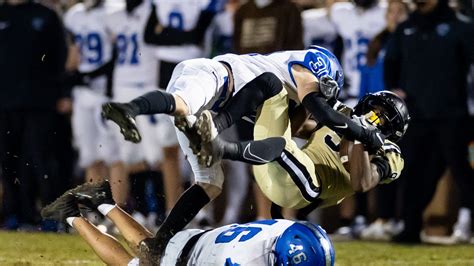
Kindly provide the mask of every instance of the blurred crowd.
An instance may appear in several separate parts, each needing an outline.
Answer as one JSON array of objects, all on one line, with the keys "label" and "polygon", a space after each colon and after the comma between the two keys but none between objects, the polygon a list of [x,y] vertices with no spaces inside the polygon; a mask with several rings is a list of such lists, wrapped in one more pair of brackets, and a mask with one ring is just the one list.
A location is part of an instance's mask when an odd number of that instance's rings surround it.
[{"label": "blurred crowd", "polygon": [[[101,117],[100,106],[107,101],[129,101],[150,90],[165,89],[175,65],[184,60],[228,53],[270,53],[283,50],[295,50],[317,45],[330,49],[341,61],[347,79],[340,98],[351,107],[367,93],[391,89],[406,101],[412,118],[407,134],[401,142],[406,167],[399,181],[377,188],[368,195],[355,195],[330,211],[319,210],[303,218],[296,212],[283,210],[286,218],[316,220],[342,237],[414,243],[431,239],[423,230],[423,212],[432,200],[442,176],[451,176],[454,189],[445,189],[449,202],[450,214],[454,215],[449,232],[452,242],[468,242],[471,236],[474,205],[474,151],[474,35],[462,35],[473,30],[473,1],[423,0],[355,0],[351,1],[323,0],[56,0],[0,0],[0,181],[0,223],[3,229],[57,231],[64,228],[54,222],[40,219],[38,210],[74,185],[87,181],[110,180],[115,201],[149,228],[156,229],[183,191],[194,179],[177,143],[171,120],[165,116],[143,116],[137,122],[144,139],[138,144],[126,142],[116,126]],[[271,217],[270,203],[253,183],[250,168],[240,162],[225,162],[225,196],[198,214],[193,225],[204,227]],[[226,132],[229,138],[251,139],[236,127]]]}]

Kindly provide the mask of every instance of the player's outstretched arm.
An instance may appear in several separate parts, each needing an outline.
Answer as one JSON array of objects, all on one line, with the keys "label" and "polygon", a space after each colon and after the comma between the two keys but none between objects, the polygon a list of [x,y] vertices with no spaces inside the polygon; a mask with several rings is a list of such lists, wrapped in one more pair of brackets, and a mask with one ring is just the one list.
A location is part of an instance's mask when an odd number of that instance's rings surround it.
[{"label": "player's outstretched arm", "polygon": [[77,217],[73,220],[72,225],[80,235],[88,244],[106,265],[127,265],[133,258],[117,240],[111,236],[101,232],[92,224],[86,219],[82,217]]},{"label": "player's outstretched arm", "polygon": [[146,238],[152,237],[154,235],[141,225],[135,220],[127,213],[120,208],[119,206],[115,206],[108,212],[106,216],[111,220],[118,229],[122,235],[134,252],[138,252],[139,243]]},{"label": "player's outstretched arm", "polygon": [[291,70],[297,87],[298,96],[303,105],[314,117],[317,121],[349,139],[356,139],[368,146],[369,150],[376,150],[383,145],[383,137],[377,131],[364,128],[347,117],[336,111],[327,103],[327,99],[319,92],[319,82],[312,72],[306,68],[300,65],[293,65]]}]

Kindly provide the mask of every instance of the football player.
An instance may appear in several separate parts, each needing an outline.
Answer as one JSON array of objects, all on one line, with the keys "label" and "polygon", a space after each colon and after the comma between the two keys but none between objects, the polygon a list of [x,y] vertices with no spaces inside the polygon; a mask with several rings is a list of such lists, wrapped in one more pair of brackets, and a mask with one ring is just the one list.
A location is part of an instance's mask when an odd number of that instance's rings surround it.
[{"label": "football player", "polygon": [[400,176],[404,163],[399,147],[391,141],[397,141],[405,134],[410,118],[404,101],[393,93],[385,91],[365,96],[355,107],[353,120],[365,127],[375,127],[387,138],[381,150],[368,150],[362,143],[349,137],[343,137],[324,125],[318,129],[305,129],[313,132],[305,146],[300,150],[292,139],[290,120],[288,114],[288,100],[286,91],[282,90],[278,97],[272,97],[264,103],[259,113],[254,130],[254,141],[239,142],[233,143],[222,140],[211,131],[217,132],[212,116],[207,115],[209,111],[203,112],[196,125],[202,139],[199,161],[209,166],[221,159],[236,160],[253,164],[256,181],[266,196],[279,206],[296,209],[309,208],[306,210],[337,204],[354,192],[366,192],[380,183],[389,183]]},{"label": "football player", "polygon": [[[147,92],[156,90],[158,61],[155,57],[156,48],[144,43],[144,30],[149,15],[152,9],[149,2],[142,0],[127,0],[124,8],[113,13],[106,18],[108,28],[114,37],[118,53],[113,76],[113,101],[129,101]],[[179,148],[174,127],[168,117],[164,115],[156,114],[137,118],[137,126],[143,134],[143,141],[139,145],[124,141],[122,136],[115,129],[116,136],[115,140],[118,144],[122,161],[128,164],[140,163],[144,158],[152,169],[161,169],[163,173],[164,187],[167,209],[171,209],[177,199],[181,190],[179,169]]]},{"label": "football player", "polygon": [[[220,164],[215,164],[208,168],[199,164],[193,151],[198,152],[201,148],[192,144],[190,149],[188,138],[192,139],[191,144],[199,143],[193,139],[197,136],[191,120],[198,114],[207,109],[218,110],[227,104],[232,107],[222,113],[221,123],[216,124],[218,130],[226,128],[236,120],[251,114],[267,99],[279,96],[283,91],[287,91],[290,98],[301,104],[324,124],[340,134],[360,141],[368,146],[370,150],[375,150],[383,146],[383,137],[378,130],[364,127],[332,109],[328,99],[337,96],[337,88],[342,86],[343,82],[342,70],[335,56],[326,49],[316,46],[307,50],[278,52],[267,55],[252,54],[242,55],[228,54],[209,59],[197,59],[183,61],[176,67],[166,92],[154,91],[146,94],[128,103],[108,103],[103,106],[104,115],[118,124],[127,140],[140,141],[140,136],[135,124],[135,116],[143,114],[165,113],[176,117],[175,123],[181,131],[178,137],[181,147],[186,154],[195,175],[196,184],[190,187],[180,198],[158,231],[156,242],[165,242],[186,225],[202,207],[219,195],[224,178]],[[288,89],[282,91],[282,83]],[[237,100],[240,98],[248,99],[244,101]]]},{"label": "football player", "polygon": [[348,80],[347,89],[345,97],[347,99],[344,103],[351,107],[356,104],[359,94],[361,78],[361,68],[366,65],[366,55],[369,43],[373,37],[381,31],[386,26],[385,17],[387,6],[385,1],[373,0],[355,0],[351,1],[334,3],[330,9],[330,19],[335,27],[337,32],[343,38],[343,51],[342,64],[344,68],[344,72]]},{"label": "football player", "polygon": [[[86,85],[76,86],[73,91],[73,109],[72,122],[74,137],[79,149],[79,166],[86,168],[86,180],[91,181],[101,180],[107,173],[107,169],[102,162],[109,166],[115,199],[118,204],[124,205],[127,197],[127,179],[123,176],[124,166],[115,150],[110,133],[100,114],[100,105],[107,101],[106,92],[107,77],[100,75],[89,80]],[[80,62],[78,72],[83,73],[88,73],[96,71],[111,61],[112,52],[111,37],[108,33],[104,18],[108,16],[115,9],[105,5],[103,0],[87,0],[72,7],[65,15],[64,22],[66,27],[74,36],[75,44],[80,52]]]},{"label": "football player", "polygon": [[[224,226],[211,230],[188,229],[179,232],[167,242],[164,254],[161,258],[144,258],[140,256],[139,245],[147,237],[152,234],[143,227],[113,202],[109,185],[107,181],[102,183],[86,183],[66,192],[54,202],[44,208],[41,213],[43,218],[66,222],[78,232],[106,265],[278,265],[334,265],[334,250],[330,241],[324,230],[320,226],[307,222],[297,222],[286,220],[265,220],[244,224],[233,224]],[[117,227],[134,252],[139,254],[139,257],[133,257],[117,240],[110,236],[102,233],[91,223],[81,215],[78,203],[99,211],[110,219]]]}]

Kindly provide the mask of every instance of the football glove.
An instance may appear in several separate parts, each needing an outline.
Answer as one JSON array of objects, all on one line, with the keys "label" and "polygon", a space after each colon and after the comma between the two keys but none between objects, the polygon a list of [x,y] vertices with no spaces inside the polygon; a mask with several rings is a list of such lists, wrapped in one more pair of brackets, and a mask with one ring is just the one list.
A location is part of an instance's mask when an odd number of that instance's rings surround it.
[{"label": "football glove", "polygon": [[329,76],[324,76],[320,78],[319,86],[319,90],[322,95],[328,100],[335,99],[337,99],[340,89],[336,81],[334,80]]},{"label": "football glove", "polygon": [[385,137],[376,126],[369,122],[365,116],[353,116],[351,120],[359,125],[363,128],[364,132],[363,131],[364,137],[360,140],[365,146],[367,151],[371,154],[375,154],[380,150],[384,143]]},{"label": "football glove", "polygon": [[388,140],[386,140],[382,148],[383,148],[383,153],[382,157],[387,161],[390,167],[390,175],[386,176],[380,180],[380,183],[386,184],[391,182],[399,178],[404,167],[404,160],[401,155],[401,151],[399,147],[394,143]]}]

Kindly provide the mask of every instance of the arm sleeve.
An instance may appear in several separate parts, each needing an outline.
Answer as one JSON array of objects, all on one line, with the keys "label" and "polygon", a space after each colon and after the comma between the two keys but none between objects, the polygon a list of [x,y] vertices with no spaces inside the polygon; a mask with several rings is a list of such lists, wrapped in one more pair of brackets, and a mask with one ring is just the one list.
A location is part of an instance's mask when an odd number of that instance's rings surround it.
[{"label": "arm sleeve", "polygon": [[325,98],[317,92],[313,92],[306,95],[303,99],[302,103],[305,108],[311,113],[318,122],[328,127],[333,130],[337,133],[342,135],[349,139],[353,140],[356,139],[362,142],[368,141],[367,130],[360,126],[344,115],[334,110],[327,102]]},{"label": "arm sleeve", "polygon": [[396,31],[391,38],[389,38],[387,46],[386,53],[384,61],[384,80],[387,89],[391,89],[400,88],[401,84],[400,85],[401,67],[401,40],[400,42],[401,34],[401,27],[398,27]]}]

